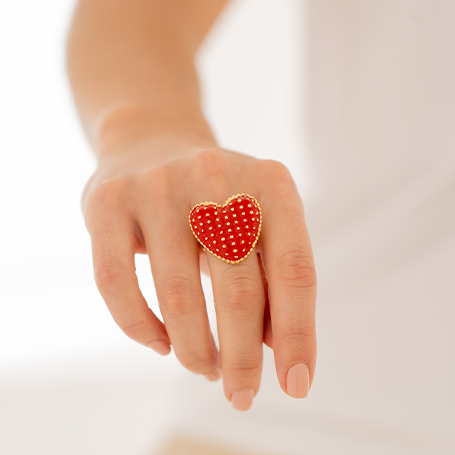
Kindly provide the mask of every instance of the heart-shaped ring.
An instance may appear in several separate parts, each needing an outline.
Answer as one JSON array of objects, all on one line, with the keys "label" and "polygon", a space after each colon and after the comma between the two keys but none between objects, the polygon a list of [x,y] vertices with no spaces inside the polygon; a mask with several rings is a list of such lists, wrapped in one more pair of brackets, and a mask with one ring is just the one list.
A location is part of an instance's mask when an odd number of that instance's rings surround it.
[{"label": "heart-shaped ring", "polygon": [[222,205],[212,202],[199,203],[191,209],[189,216],[189,223],[194,236],[203,247],[216,257],[228,263],[234,264],[243,261],[254,249],[258,241],[262,224],[262,214],[258,201],[253,197],[247,194],[238,194],[231,197]]}]

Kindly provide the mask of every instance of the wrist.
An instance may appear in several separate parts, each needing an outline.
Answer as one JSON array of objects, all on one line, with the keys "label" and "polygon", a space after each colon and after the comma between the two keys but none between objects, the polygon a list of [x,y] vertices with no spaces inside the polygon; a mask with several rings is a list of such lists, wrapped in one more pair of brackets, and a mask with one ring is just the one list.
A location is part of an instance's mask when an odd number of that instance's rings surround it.
[{"label": "wrist", "polygon": [[218,148],[217,143],[199,107],[181,106],[177,109],[162,110],[157,113],[153,108],[135,103],[120,103],[102,115],[97,123],[95,134],[95,152],[99,161],[118,155],[129,154],[134,150],[138,151],[144,149],[149,153],[158,155],[162,158],[166,156],[172,156],[189,153],[194,150],[204,148]]}]

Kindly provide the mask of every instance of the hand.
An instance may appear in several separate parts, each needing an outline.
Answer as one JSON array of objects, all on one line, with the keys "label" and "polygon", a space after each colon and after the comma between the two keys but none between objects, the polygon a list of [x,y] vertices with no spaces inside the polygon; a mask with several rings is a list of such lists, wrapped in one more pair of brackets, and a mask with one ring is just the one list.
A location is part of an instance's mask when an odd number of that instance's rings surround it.
[{"label": "hand", "polygon": [[[297,399],[306,396],[314,374],[316,359],[315,312],[316,278],[311,246],[305,223],[302,204],[293,180],[284,165],[272,160],[260,160],[234,152],[214,148],[182,147],[186,152],[173,155],[153,153],[154,146],[143,144],[129,147],[127,154],[120,152],[100,157],[98,168],[84,191],[83,208],[86,224],[91,236],[96,284],[115,321],[128,337],[166,356],[174,346],[175,354],[183,366],[212,380],[218,379],[220,368],[226,397],[239,411],[248,409],[259,389],[262,367],[262,342],[273,348],[278,379],[283,391]],[[194,237],[188,223],[188,213],[199,202],[214,201],[222,205],[228,197],[238,193],[246,193],[255,197],[261,206],[263,218],[262,229],[257,248],[240,264],[228,264],[203,251]],[[149,308],[139,289],[133,256],[138,253],[148,254],[160,309],[164,320],[164,325]],[[218,353],[209,325],[199,271],[205,266],[205,256],[212,280],[220,347]]]}]

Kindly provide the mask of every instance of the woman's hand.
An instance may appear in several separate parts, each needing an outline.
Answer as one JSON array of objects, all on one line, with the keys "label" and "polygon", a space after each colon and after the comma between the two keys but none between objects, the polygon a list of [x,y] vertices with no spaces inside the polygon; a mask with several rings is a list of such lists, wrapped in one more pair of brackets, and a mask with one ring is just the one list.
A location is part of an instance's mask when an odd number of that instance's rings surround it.
[{"label": "woman's hand", "polygon": [[[83,208],[86,224],[91,236],[96,284],[115,321],[128,337],[164,355],[169,353],[171,344],[180,363],[192,372],[205,375],[210,380],[218,380],[220,368],[226,398],[239,410],[247,410],[259,389],[262,367],[262,342],[274,349],[277,376],[283,391],[295,398],[305,397],[313,378],[316,359],[315,315],[316,277],[311,245],[305,223],[302,203],[290,174],[283,164],[269,160],[260,160],[230,151],[186,145],[177,147],[178,153],[168,153],[173,146],[141,141],[122,149],[100,156],[98,168],[84,191]],[[256,254],[252,253],[242,263],[228,264],[203,251],[193,235],[188,222],[188,213],[199,202],[212,201],[223,204],[228,197],[239,193],[248,193],[258,200],[262,210],[263,221]],[[138,253],[148,254],[160,309],[164,320],[164,325],[149,308],[139,288],[135,270],[134,256]],[[212,280],[220,347],[218,352],[210,329],[200,277],[201,268],[205,266],[205,256]]]},{"label": "woman's hand", "polygon": [[[220,367],[226,396],[237,409],[248,409],[259,388],[262,365],[262,342],[273,346],[278,377],[283,390],[293,397],[305,397],[314,374],[316,354],[315,323],[316,278],[311,247],[305,224],[302,204],[291,176],[284,166],[274,161],[257,160],[241,154],[219,149],[203,113],[195,61],[196,51],[227,0],[198,1],[144,0],[129,2],[103,0],[79,0],[74,16],[67,43],[68,71],[81,122],[98,159],[98,168],[83,193],[83,212],[92,240],[94,267],[97,285],[115,321],[129,337],[164,354],[168,354],[172,343],[177,358],[189,370],[217,380]],[[220,345],[219,355],[210,330],[200,278],[199,258],[202,251],[189,226],[188,216],[192,206],[205,201],[225,202],[229,196],[245,192],[258,200],[262,210],[263,222],[257,250],[239,264],[228,264],[207,253],[207,260],[213,286]],[[135,253],[148,253],[164,326],[151,311],[140,291],[135,273]]]}]

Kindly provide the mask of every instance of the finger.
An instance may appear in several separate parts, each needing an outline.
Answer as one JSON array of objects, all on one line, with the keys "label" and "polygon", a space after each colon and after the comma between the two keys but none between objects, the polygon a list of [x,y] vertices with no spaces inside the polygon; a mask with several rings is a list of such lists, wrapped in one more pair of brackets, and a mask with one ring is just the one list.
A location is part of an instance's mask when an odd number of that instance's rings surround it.
[{"label": "finger", "polygon": [[100,209],[97,215],[92,218],[89,230],[91,235],[94,270],[96,284],[114,320],[127,336],[136,341],[155,350],[162,355],[167,355],[170,351],[170,341],[163,324],[150,309],[139,288],[137,277],[135,271],[134,255],[135,251],[135,235],[133,229],[133,223],[128,213],[115,210],[108,213]]},{"label": "finger", "polygon": [[316,359],[315,311],[316,297],[316,276],[311,245],[305,222],[302,204],[296,188],[287,172],[280,170],[275,174],[276,184],[273,193],[265,194],[261,203],[263,215],[263,224],[260,242],[263,261],[269,287],[269,295],[271,318],[273,329],[273,345],[277,374],[282,389],[289,395],[295,398],[302,398],[306,396],[314,375]]},{"label": "finger", "polygon": [[252,253],[242,262],[235,264],[229,264],[224,262],[207,252],[207,257],[212,281],[217,321],[220,348],[221,368],[225,394],[235,409],[244,411],[250,408],[254,397],[258,392],[261,378],[263,354],[262,347],[263,340],[264,292],[257,255]]},{"label": "finger", "polygon": [[[219,380],[219,356],[210,327],[201,282],[199,264],[199,250],[197,242],[188,226],[187,215],[191,209],[182,204],[168,204],[155,200],[153,210],[145,207],[140,221],[147,247],[157,295],[164,322],[176,355],[181,364],[192,372],[205,375],[210,380]],[[173,212],[168,208],[173,206]],[[159,212],[159,217],[153,214]]]}]

